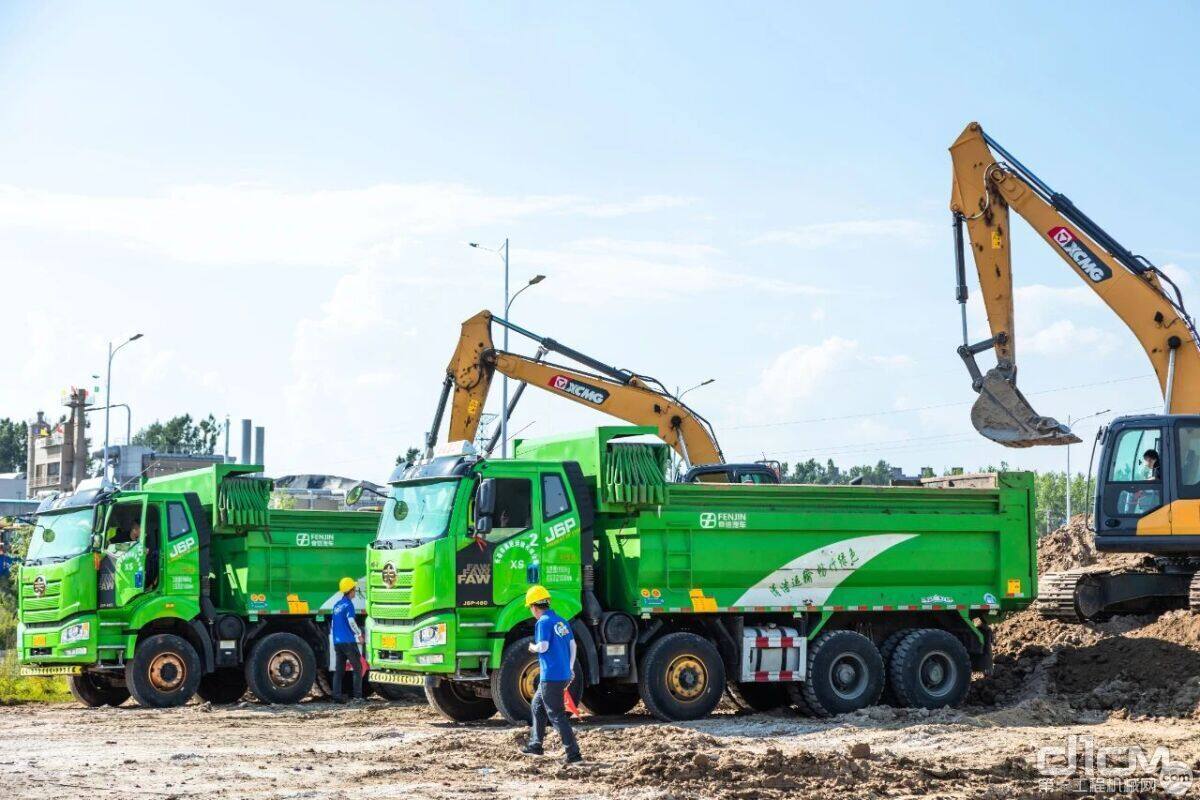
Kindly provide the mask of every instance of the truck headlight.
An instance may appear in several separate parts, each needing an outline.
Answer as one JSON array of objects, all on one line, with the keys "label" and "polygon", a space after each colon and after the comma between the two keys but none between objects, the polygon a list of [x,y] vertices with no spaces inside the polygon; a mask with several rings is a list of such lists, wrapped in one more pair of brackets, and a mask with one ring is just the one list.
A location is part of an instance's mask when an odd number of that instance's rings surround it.
[{"label": "truck headlight", "polygon": [[425,648],[447,644],[447,630],[445,622],[437,624],[423,627],[415,631],[413,635],[413,648]]},{"label": "truck headlight", "polygon": [[60,644],[67,644],[75,642],[87,640],[90,635],[90,622],[82,622],[67,627],[62,633],[60,639]]}]

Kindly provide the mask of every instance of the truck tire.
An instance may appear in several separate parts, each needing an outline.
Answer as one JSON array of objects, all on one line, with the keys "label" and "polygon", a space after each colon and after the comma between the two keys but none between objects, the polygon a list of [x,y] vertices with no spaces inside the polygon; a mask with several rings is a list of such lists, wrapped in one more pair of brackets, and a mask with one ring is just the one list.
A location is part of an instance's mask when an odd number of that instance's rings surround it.
[{"label": "truck tire", "polygon": [[593,714],[599,716],[617,716],[626,714],[634,708],[641,699],[638,691],[638,687],[634,684],[597,684],[584,688],[582,695],[581,702],[584,707]]},{"label": "truck tire", "polygon": [[796,713],[802,716],[811,717],[816,716],[809,706],[804,696],[804,683],[790,682],[786,684],[786,690],[791,704]]},{"label": "truck tire", "polygon": [[[531,702],[540,680],[539,658],[528,650],[533,640],[532,636],[525,636],[510,643],[504,649],[499,668],[491,673],[491,690],[492,698],[502,717],[513,725],[530,725],[532,719]],[[581,698],[582,688],[581,672],[577,661],[574,671],[576,677],[570,687],[571,696],[577,701]]]},{"label": "truck tire", "polygon": [[808,652],[806,677],[802,690],[805,701],[815,716],[827,717],[850,712],[875,704],[879,698],[884,684],[883,662],[879,651],[869,638],[851,630],[836,630],[823,633],[812,642]]},{"label": "truck tire", "polygon": [[898,699],[907,706],[932,709],[955,705],[965,697],[971,678],[971,662],[965,647],[954,635],[940,629],[920,629],[911,633],[896,647],[889,669],[889,678]]},{"label": "truck tire", "polygon": [[107,705],[117,707],[130,698],[130,691],[123,686],[117,685],[99,676],[86,672],[82,674],[70,676],[69,681],[69,688],[72,695],[76,700],[85,706],[95,708]]},{"label": "truck tire", "polygon": [[783,682],[737,682],[730,685],[737,701],[751,710],[757,712],[768,712],[790,704],[790,700],[787,685]]},{"label": "truck tire", "polygon": [[640,676],[639,688],[641,697],[650,713],[663,721],[681,721],[698,719],[708,715],[716,708],[725,690],[726,681],[724,664],[717,650],[710,642],[695,634],[679,632],[665,635],[654,642],[646,652],[639,672]]},{"label": "truck tire", "polygon": [[247,690],[247,682],[243,671],[236,668],[221,668],[203,676],[200,681],[197,692],[200,698],[215,705],[225,705],[235,703],[245,695]]},{"label": "truck tire", "polygon": [[903,707],[903,703],[897,697],[891,683],[891,672],[890,667],[895,649],[902,640],[917,629],[911,628],[906,628],[894,632],[886,638],[879,649],[884,666],[885,682],[879,703],[895,707]]},{"label": "truck tire", "polygon": [[312,648],[304,639],[292,633],[276,632],[265,637],[254,645],[245,666],[245,676],[248,687],[261,702],[272,704],[294,704],[306,697],[311,690],[316,676],[316,662]]},{"label": "truck tire", "polygon": [[126,685],[135,701],[143,707],[164,708],[180,706],[188,702],[196,693],[201,677],[201,664],[198,654],[188,641],[179,636],[171,634],[155,634],[138,643],[134,656],[126,665]]},{"label": "truck tire", "polygon": [[425,695],[429,705],[449,720],[456,722],[473,722],[486,720],[494,716],[497,710],[496,706],[490,698],[480,696],[460,683],[440,677],[428,676],[425,681]]},{"label": "truck tire", "polygon": [[391,702],[413,701],[414,700],[423,699],[423,695],[420,689],[410,686],[395,684],[372,682],[372,685],[377,693],[385,700]]}]

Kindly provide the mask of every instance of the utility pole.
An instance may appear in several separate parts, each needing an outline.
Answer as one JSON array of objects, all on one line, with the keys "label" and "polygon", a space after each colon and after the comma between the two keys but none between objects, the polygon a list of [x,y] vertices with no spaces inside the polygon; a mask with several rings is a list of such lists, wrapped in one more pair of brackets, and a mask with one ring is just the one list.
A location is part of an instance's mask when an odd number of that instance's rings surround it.
[{"label": "utility pole", "polygon": [[[1070,524],[1072,513],[1072,480],[1070,456],[1071,450],[1071,446],[1069,442],[1066,446],[1066,484],[1065,488],[1066,516],[1065,524]],[[1108,413],[1111,410],[1107,409],[1074,420],[1074,423],[1088,419]],[[1071,431],[1073,422],[1072,418],[1069,414],[1067,417],[1067,430]],[[1088,497],[1084,497],[1084,503],[1088,501]]]},{"label": "utility pole", "polygon": [[112,363],[115,353],[128,344],[143,337],[143,333],[137,333],[114,348],[111,340],[108,345],[108,351],[105,398],[106,405],[105,412],[105,425],[104,448],[102,464],[102,480],[107,481],[109,477],[109,471],[110,413],[112,405],[111,390],[111,383]]}]

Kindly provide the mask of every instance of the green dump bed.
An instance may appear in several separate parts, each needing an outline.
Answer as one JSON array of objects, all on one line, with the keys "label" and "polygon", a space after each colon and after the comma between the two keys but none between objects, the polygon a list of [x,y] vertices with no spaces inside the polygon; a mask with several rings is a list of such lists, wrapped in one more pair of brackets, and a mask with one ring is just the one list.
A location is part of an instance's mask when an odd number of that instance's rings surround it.
[{"label": "green dump bed", "polygon": [[196,492],[212,527],[211,559],[213,600],[219,610],[245,615],[288,614],[316,614],[322,609],[328,611],[337,598],[337,583],[345,575],[360,581],[365,575],[367,546],[374,540],[378,524],[378,513],[269,509],[272,480],[251,475],[263,471],[255,465],[215,465],[206,468],[148,480],[142,486],[147,491]]},{"label": "green dump bed", "polygon": [[1036,582],[1033,475],[1025,472],[993,475],[985,488],[952,488],[780,485],[678,484],[663,480],[668,454],[665,445],[627,442],[629,436],[647,433],[641,428],[610,427],[586,435],[520,443],[517,457],[579,461],[592,490],[596,504],[597,582],[603,605],[640,614],[774,610],[787,611],[864,611],[968,609],[1015,610],[1027,606],[1036,595]]}]

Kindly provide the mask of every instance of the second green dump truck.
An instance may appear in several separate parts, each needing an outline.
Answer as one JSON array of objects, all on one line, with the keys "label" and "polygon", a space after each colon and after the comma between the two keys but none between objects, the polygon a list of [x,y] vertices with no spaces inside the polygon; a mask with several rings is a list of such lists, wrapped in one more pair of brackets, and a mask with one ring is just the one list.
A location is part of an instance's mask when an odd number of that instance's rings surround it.
[{"label": "second green dump truck", "polygon": [[368,645],[373,681],[423,685],[430,703],[451,720],[467,721],[500,714],[513,723],[527,723],[538,674],[536,657],[527,651],[533,624],[522,598],[533,583],[547,586],[558,613],[570,620],[580,649],[574,690],[595,714],[625,713],[641,700],[661,720],[691,720],[710,714],[729,686],[747,706],[763,710],[790,704],[820,717],[851,711],[880,702],[931,708],[960,702],[974,672],[991,669],[989,618],[1026,607],[1036,595],[1033,477],[1027,473],[1001,473],[968,488],[681,484],[667,482],[668,447],[645,439],[654,429],[619,426],[582,434],[518,442],[513,460],[484,460],[464,452],[428,459],[395,475],[367,561]]},{"label": "second green dump truck", "polygon": [[277,703],[297,702],[329,674],[328,618],[341,576],[363,576],[366,547],[376,536],[378,513],[283,510],[269,509],[272,481],[261,476],[261,466],[221,465],[145,480],[137,490],[114,490],[91,480],[71,494],[45,502],[38,511],[28,553],[19,573],[18,650],[22,674],[36,676],[68,675],[74,697],[88,706],[119,705],[131,696],[143,706],[164,707],[182,705],[196,694],[216,704],[236,701],[250,689],[261,701]]}]

